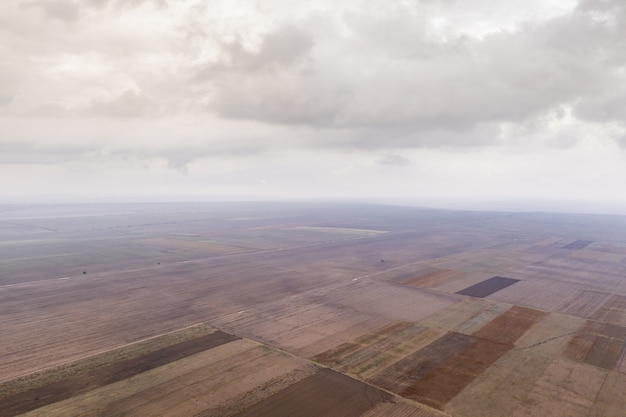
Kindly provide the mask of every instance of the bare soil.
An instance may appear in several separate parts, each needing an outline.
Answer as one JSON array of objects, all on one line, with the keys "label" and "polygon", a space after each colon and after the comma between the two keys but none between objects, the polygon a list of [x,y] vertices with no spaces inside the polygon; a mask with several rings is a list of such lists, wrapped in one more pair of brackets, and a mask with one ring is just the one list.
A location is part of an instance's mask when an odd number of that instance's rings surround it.
[{"label": "bare soil", "polygon": [[321,369],[316,374],[296,383],[260,402],[241,413],[236,417],[288,417],[292,416],[305,417],[358,417],[378,404],[391,401],[391,395],[364,383],[329,369]]},{"label": "bare soil", "polygon": [[412,277],[404,279],[402,282],[407,285],[425,288],[435,288],[463,277],[464,273],[463,272],[446,269],[434,268],[430,268],[425,271]]},{"label": "bare soil", "polygon": [[513,344],[538,321],[547,315],[547,313],[537,310],[517,306],[513,306],[508,310],[494,319],[474,334],[474,336],[505,344]]},{"label": "bare soil", "polygon": [[409,388],[413,386],[419,381],[435,371],[444,364],[476,341],[475,337],[454,333],[447,333],[447,334],[418,351],[395,363],[369,380],[373,384],[399,394],[404,392]]},{"label": "bare soil", "polygon": [[509,350],[509,345],[482,339],[476,339],[473,343],[436,369],[417,380],[410,386],[401,392],[401,395],[442,410],[444,405],[459,393],[478,376]]},{"label": "bare soil", "polygon": [[626,296],[612,295],[592,316],[594,319],[606,322],[626,326]]}]

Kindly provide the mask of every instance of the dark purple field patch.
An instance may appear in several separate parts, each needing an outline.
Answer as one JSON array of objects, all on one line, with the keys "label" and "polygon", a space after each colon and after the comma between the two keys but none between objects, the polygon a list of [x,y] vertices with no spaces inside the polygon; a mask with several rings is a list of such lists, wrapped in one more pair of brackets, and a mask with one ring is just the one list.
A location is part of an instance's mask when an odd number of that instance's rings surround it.
[{"label": "dark purple field patch", "polygon": [[582,249],[588,246],[593,243],[593,241],[583,240],[577,240],[563,247],[566,249],[572,249],[576,250],[578,249]]},{"label": "dark purple field patch", "polygon": [[457,294],[465,295],[474,297],[483,298],[488,296],[502,289],[521,281],[519,280],[505,277],[495,276],[479,283],[473,285],[457,292]]}]

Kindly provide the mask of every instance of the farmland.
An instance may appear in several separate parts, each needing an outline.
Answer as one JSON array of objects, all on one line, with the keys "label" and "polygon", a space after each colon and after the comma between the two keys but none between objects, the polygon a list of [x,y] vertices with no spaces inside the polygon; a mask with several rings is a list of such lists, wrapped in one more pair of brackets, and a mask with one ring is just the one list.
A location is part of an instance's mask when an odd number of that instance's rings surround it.
[{"label": "farmland", "polygon": [[345,203],[175,203],[146,205],[0,206],[0,416],[328,416],[365,417],[504,416],[622,416],[626,401],[626,217],[614,216],[451,211]]}]

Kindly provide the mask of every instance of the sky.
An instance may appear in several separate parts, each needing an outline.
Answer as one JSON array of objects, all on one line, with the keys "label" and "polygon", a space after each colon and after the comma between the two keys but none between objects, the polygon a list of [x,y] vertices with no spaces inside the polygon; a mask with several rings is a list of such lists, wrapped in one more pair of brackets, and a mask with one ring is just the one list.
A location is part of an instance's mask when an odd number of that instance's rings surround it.
[{"label": "sky", "polygon": [[626,212],[626,4],[623,0],[415,0],[409,1],[329,0],[1,0],[0,13],[0,202],[269,200],[274,199],[357,199],[443,206],[558,207],[569,211]]}]

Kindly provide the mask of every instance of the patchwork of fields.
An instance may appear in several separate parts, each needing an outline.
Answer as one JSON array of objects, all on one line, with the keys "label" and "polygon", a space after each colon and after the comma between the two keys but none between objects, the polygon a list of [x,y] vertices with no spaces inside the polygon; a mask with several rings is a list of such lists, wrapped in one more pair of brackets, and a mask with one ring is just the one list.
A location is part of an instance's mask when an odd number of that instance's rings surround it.
[{"label": "patchwork of fields", "polygon": [[327,204],[208,204],[2,207],[0,217],[0,416],[343,416],[347,417],[520,416],[622,416],[626,403],[626,217],[442,211],[404,207]]}]

